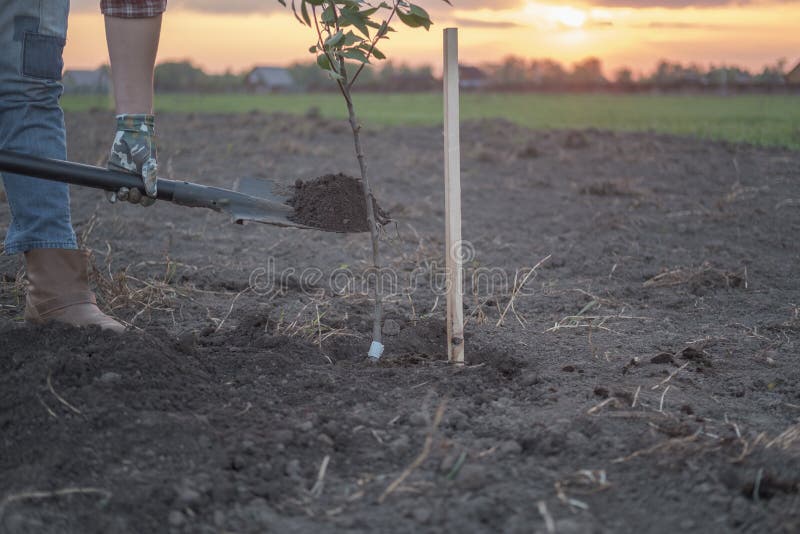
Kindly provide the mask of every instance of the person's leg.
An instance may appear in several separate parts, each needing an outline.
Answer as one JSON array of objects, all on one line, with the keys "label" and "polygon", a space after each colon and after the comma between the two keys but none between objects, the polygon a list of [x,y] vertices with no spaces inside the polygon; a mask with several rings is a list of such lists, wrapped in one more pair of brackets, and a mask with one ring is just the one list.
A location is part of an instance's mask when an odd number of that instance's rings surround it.
[{"label": "person's leg", "polygon": [[[62,52],[65,41],[69,0],[7,0],[0,12],[0,148],[38,156],[66,159],[66,146],[63,113],[59,105],[61,93]],[[88,283],[88,252],[78,250],[70,219],[69,191],[67,185],[3,172],[3,180],[12,216],[5,243],[5,254],[24,253],[28,283],[25,318],[29,322],[59,321],[79,326],[95,325],[118,332],[125,330],[122,325],[100,311]]]},{"label": "person's leg", "polygon": [[117,114],[142,114],[151,115],[153,111],[153,74],[159,40],[162,17],[160,14],[155,16],[142,18],[121,18],[107,15],[105,19],[106,35],[110,59],[116,109]]},{"label": "person's leg", "polygon": [[[11,0],[0,11],[0,147],[22,153],[59,159],[66,159],[66,146],[63,114],[58,102],[63,88],[60,83],[62,65],[61,52],[65,41],[68,6],[68,0]],[[70,218],[68,185],[3,172],[3,180],[12,216],[5,240],[5,254],[12,254],[38,248],[76,249],[77,245]]]}]

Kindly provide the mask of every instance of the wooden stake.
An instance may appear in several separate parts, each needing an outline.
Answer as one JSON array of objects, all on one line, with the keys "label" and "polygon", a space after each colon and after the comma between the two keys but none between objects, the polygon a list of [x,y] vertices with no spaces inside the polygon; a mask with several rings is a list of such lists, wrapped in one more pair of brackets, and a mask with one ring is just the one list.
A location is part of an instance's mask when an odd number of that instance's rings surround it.
[{"label": "wooden stake", "polygon": [[446,249],[447,318],[448,358],[451,363],[464,364],[463,298],[462,293],[463,280],[462,261],[461,217],[460,152],[459,71],[458,54],[458,30],[454,28],[444,29],[444,133]]}]

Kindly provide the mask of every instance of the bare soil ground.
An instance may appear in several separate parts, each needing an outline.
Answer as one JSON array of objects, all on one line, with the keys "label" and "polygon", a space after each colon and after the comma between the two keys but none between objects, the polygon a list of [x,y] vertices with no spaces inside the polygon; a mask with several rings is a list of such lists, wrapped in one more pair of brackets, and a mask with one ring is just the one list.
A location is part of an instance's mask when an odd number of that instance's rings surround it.
[{"label": "bare soil ground", "polygon": [[[366,361],[371,307],[357,276],[369,263],[369,237],[232,224],[216,213],[158,204],[151,208],[109,205],[97,191],[74,190],[74,222],[84,244],[93,249],[99,298],[132,329],[123,336],[57,326],[29,327],[21,324],[22,274],[19,258],[0,256],[0,529],[2,533],[269,532],[799,532],[800,516],[800,153],[658,135],[583,131],[532,132],[498,120],[463,125],[463,194],[468,274],[466,367],[454,368],[444,362],[443,299],[437,296],[443,256],[442,136],[438,127],[368,129],[364,139],[377,195],[398,226],[388,228],[383,245],[396,293],[387,300],[386,356],[378,365]],[[279,179],[289,185],[330,173],[358,174],[345,123],[252,113],[245,115],[161,115],[162,175],[229,187],[241,174]],[[71,160],[103,165],[114,124],[108,113],[68,115]],[[0,226],[8,224],[8,210],[1,209]]]}]

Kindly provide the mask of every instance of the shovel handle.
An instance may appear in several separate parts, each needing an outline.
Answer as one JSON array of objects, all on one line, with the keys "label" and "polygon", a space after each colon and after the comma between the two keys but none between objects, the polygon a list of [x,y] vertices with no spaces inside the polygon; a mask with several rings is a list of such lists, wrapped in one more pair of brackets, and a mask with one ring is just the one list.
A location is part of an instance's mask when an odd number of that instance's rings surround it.
[{"label": "shovel handle", "polygon": [[[293,213],[293,208],[283,203],[277,197],[259,198],[246,194],[211,186],[207,186],[186,181],[179,181],[157,178],[157,199],[189,207],[201,207],[220,212],[227,212],[237,221],[247,220],[282,226],[304,227],[287,218]],[[54,181],[109,191],[117,191],[121,188],[137,189],[144,195],[144,186],[140,177],[132,174],[89,165],[22,154],[6,150],[0,150],[0,171],[14,173]]]},{"label": "shovel handle", "polygon": [[[141,179],[137,175],[89,165],[23,154],[7,150],[0,150],[0,171],[9,172],[49,180],[110,191],[117,191],[123,187],[130,189],[137,189],[144,195],[146,194]],[[157,198],[161,200],[173,201],[177,181],[158,178],[157,183]]]}]

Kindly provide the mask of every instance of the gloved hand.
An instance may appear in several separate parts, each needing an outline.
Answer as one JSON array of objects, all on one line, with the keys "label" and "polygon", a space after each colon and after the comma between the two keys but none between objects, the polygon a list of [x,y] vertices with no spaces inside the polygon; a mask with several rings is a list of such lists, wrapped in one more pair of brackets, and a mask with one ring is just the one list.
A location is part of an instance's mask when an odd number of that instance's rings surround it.
[{"label": "gloved hand", "polygon": [[114,204],[119,200],[147,206],[152,205],[155,201],[157,190],[157,153],[154,126],[154,116],[145,114],[123,114],[117,116],[117,132],[110,153],[108,164],[109,169],[133,173],[141,176],[147,196],[142,196],[138,189],[122,188],[118,191],[110,194],[109,201]]}]

